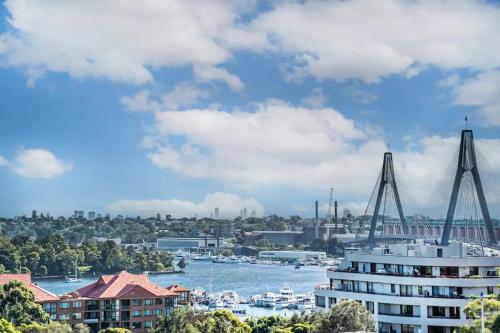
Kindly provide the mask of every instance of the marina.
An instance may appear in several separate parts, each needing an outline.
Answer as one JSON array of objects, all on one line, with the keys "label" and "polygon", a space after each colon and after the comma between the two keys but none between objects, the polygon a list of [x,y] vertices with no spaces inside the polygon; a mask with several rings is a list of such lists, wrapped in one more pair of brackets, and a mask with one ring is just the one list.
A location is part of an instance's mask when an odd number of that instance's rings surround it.
[{"label": "marina", "polygon": [[[229,309],[241,317],[257,317],[278,314],[287,316],[309,310],[312,299],[310,293],[314,291],[314,285],[325,282],[325,267],[317,266],[303,266],[296,270],[294,265],[253,264],[246,262],[235,264],[220,264],[205,260],[188,260],[188,264],[183,274],[149,275],[151,282],[164,286],[175,284],[182,285],[193,290],[195,295],[201,291],[205,291],[216,303],[219,297],[218,307]],[[60,295],[94,282],[97,278],[82,277],[80,281],[69,284],[63,279],[47,280],[37,280],[39,286],[55,294]],[[281,303],[269,303],[269,306],[257,306],[257,295],[261,296],[274,294],[278,296],[282,293],[289,294],[291,290],[297,297],[297,301],[293,305]],[[237,293],[239,299],[241,298],[245,304],[235,304],[233,292]],[[209,304],[204,305],[200,303],[194,309],[209,309]],[[225,296],[222,302],[218,295]],[[233,297],[233,302],[229,301]]]}]

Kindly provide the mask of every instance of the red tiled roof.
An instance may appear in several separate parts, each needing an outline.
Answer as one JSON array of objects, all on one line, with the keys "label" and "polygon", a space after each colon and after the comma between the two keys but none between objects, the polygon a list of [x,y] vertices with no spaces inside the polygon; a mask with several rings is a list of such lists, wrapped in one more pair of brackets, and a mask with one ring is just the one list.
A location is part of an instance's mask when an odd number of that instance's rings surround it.
[{"label": "red tiled roof", "polygon": [[185,292],[190,290],[180,285],[172,285],[165,288],[167,289],[174,292]]},{"label": "red tiled roof", "polygon": [[119,298],[133,291],[144,293],[145,292],[157,297],[168,296],[176,296],[175,292],[169,290],[151,282],[149,280],[144,274],[133,274],[123,271],[114,275],[104,275],[96,282],[79,289],[78,292],[81,297],[98,298]]},{"label": "red tiled roof", "polygon": [[5,284],[13,280],[19,281],[25,284],[28,289],[32,291],[35,297],[36,302],[58,301],[59,297],[49,292],[38,286],[31,281],[31,276],[28,272],[24,274],[0,274],[0,284]]}]

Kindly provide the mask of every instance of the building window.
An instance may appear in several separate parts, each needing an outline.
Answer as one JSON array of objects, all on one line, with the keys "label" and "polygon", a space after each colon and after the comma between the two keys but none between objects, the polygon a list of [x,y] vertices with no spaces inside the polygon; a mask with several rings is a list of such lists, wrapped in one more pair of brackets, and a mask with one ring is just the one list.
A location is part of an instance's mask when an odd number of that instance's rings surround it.
[{"label": "building window", "polygon": [[374,311],[374,302],[367,301],[366,303],[366,307],[368,311],[370,311],[373,315]]},{"label": "building window", "polygon": [[413,333],[415,332],[414,327],[415,326],[411,325],[402,324],[401,327],[401,332],[404,333]]},{"label": "building window", "polygon": [[152,316],[153,314],[153,310],[149,309],[145,310],[144,311],[144,316]]},{"label": "building window", "polygon": [[153,326],[153,321],[145,321],[144,323],[144,327],[147,328],[152,328]]},{"label": "building window", "polygon": [[396,284],[391,284],[391,293],[395,293],[396,292],[395,285]]},{"label": "building window", "polygon": [[133,299],[132,301],[132,305],[135,306],[142,306],[142,299]]},{"label": "building window", "polygon": [[148,306],[149,305],[153,305],[153,299],[145,299],[144,301],[144,305]]},{"label": "building window", "polygon": [[73,302],[73,307],[75,308],[79,308],[81,307],[81,303],[80,301],[77,301]]},{"label": "building window", "polygon": [[175,298],[173,297],[168,297],[166,298],[165,299],[165,307],[174,307],[175,305]]},{"label": "building window", "polygon": [[44,303],[43,306],[44,311],[50,314],[55,314],[57,311],[57,304],[55,303]]},{"label": "building window", "polygon": [[157,316],[161,316],[163,311],[161,310],[163,309],[156,309],[155,312],[156,317]]},{"label": "building window", "polygon": [[133,322],[132,324],[132,328],[134,329],[138,329],[142,328],[142,322]]},{"label": "building window", "polygon": [[74,320],[77,319],[81,319],[81,313],[77,312],[78,313],[74,313],[73,312],[72,317]]},{"label": "building window", "polygon": [[438,248],[437,251],[437,257],[443,257],[443,250],[442,248]]},{"label": "building window", "polygon": [[70,307],[70,303],[68,302],[61,302],[60,304],[59,302],[59,307],[62,309],[66,309]]},{"label": "building window", "polygon": [[326,297],[322,296],[315,295],[315,302],[316,306],[323,307],[325,307],[326,303],[325,305],[325,298]]},{"label": "building window", "polygon": [[487,286],[487,294],[490,295],[490,294],[494,294],[494,287],[492,286]]},{"label": "building window", "polygon": [[65,313],[59,315],[59,320],[68,320],[69,318],[69,314]]},{"label": "building window", "polygon": [[157,305],[161,305],[163,303],[162,298],[156,298],[155,301],[156,306]]},{"label": "building window", "polygon": [[450,307],[450,318],[455,319],[460,319],[460,307]]},{"label": "building window", "polygon": [[132,316],[135,317],[141,317],[142,315],[142,311],[140,310],[135,310],[132,312]]}]

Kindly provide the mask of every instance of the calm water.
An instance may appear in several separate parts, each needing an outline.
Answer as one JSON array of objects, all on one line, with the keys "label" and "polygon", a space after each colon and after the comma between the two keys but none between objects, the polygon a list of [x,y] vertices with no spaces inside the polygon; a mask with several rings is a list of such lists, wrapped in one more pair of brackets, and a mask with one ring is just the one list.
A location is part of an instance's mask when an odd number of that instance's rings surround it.
[{"label": "calm water", "polygon": [[[216,264],[209,262],[189,261],[185,274],[171,274],[150,276],[151,281],[163,286],[168,286],[174,284],[180,284],[191,289],[203,289],[213,293],[229,290],[236,290],[240,296],[247,298],[253,295],[262,294],[268,291],[278,292],[282,286],[287,285],[293,289],[295,293],[308,293],[313,291],[316,284],[326,283],[326,267],[304,266],[297,270],[292,266],[279,266],[241,263],[243,264]],[[41,280],[37,283],[45,289],[59,295],[79,288],[93,282],[98,278],[84,278],[80,283],[66,283],[62,280]],[[247,309],[248,314],[254,316],[268,315],[276,311],[287,315],[293,311],[285,310],[274,310],[252,307]]]}]

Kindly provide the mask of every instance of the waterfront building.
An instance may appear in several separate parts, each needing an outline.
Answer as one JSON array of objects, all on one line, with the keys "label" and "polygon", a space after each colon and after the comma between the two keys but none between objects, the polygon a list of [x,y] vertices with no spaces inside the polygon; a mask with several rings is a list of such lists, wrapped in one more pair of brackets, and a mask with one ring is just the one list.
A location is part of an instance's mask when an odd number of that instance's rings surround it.
[{"label": "waterfront building", "polygon": [[29,274],[6,274],[0,275],[0,284],[6,283],[11,280],[17,280],[23,282],[35,295],[35,301],[43,306],[44,310],[49,313],[51,319],[68,323],[73,327],[79,323],[85,323],[93,333],[97,332],[101,329],[119,327],[128,329],[135,333],[144,333],[153,327],[158,317],[169,313],[176,307],[189,304],[190,296],[190,290],[178,285],[167,287],[162,287],[149,281],[148,277],[143,274],[133,274],[123,271],[113,275],[103,275],[95,282],[77,290],[58,297],[42,289],[32,282]]},{"label": "waterfront building", "polygon": [[349,251],[345,254],[345,258],[338,267],[327,271],[329,283],[315,287],[316,305],[317,309],[327,309],[343,299],[354,299],[364,304],[374,315],[378,332],[385,333],[452,333],[454,328],[470,323],[463,311],[470,297],[499,292],[500,278],[496,270],[500,265],[500,251],[460,242],[452,242],[447,246],[419,243],[392,244],[370,249],[362,249]]},{"label": "waterfront building", "polygon": [[218,248],[226,246],[228,243],[228,239],[222,237],[202,236],[200,237],[169,237],[159,238],[157,241],[157,248],[161,250],[191,249],[210,248]]},{"label": "waterfront building", "polygon": [[35,283],[32,282],[30,273],[25,273],[23,274],[0,274],[0,285],[6,284],[13,280],[21,282],[33,293],[35,298],[35,302],[41,304],[43,308],[49,315],[52,321],[57,319],[57,305],[60,300],[59,297],[40,287]]},{"label": "waterfront building", "polygon": [[262,259],[275,260],[309,260],[322,259],[326,259],[326,253],[318,251],[271,251],[265,250],[267,251],[260,251],[258,256]]}]

